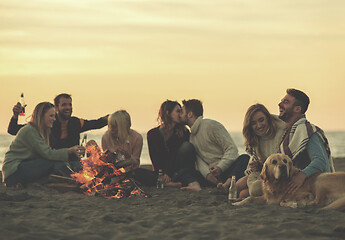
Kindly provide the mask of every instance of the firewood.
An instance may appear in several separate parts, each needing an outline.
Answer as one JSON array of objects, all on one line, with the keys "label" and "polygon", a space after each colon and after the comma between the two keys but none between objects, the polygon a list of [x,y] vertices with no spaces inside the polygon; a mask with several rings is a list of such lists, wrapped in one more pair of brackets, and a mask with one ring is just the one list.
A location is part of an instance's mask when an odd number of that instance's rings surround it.
[{"label": "firewood", "polygon": [[70,177],[66,177],[53,174],[50,174],[48,179],[49,179],[50,184],[51,183],[77,183],[75,179]]}]

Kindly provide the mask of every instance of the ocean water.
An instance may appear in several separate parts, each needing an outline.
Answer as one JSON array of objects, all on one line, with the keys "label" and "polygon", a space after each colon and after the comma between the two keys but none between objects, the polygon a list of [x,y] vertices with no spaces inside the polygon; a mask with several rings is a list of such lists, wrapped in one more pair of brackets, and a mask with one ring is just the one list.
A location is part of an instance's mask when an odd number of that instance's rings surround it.
[{"label": "ocean water", "polygon": [[[335,157],[345,157],[345,131],[337,131],[333,132],[326,132],[327,137],[331,148],[332,156]],[[8,134],[0,134],[0,163],[1,165],[4,158],[5,153],[14,137]],[[232,132],[231,135],[234,141],[238,148],[240,154],[245,153],[245,150],[243,144],[244,140],[241,132]],[[149,156],[146,136],[146,132],[142,134],[144,140],[143,144],[143,148],[141,156],[141,164],[151,164],[150,158]],[[94,139],[99,145],[101,145],[101,141],[102,133],[88,133],[88,140]]]}]

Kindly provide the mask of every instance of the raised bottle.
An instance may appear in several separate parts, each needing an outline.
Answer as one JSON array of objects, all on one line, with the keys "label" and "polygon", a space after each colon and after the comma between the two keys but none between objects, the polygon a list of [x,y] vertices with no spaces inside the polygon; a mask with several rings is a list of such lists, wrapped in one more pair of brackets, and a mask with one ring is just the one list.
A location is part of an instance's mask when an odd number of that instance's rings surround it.
[{"label": "raised bottle", "polygon": [[25,108],[26,106],[24,98],[24,93],[21,93],[20,99],[20,103],[22,108],[21,107],[21,112],[18,114],[21,116],[25,116]]},{"label": "raised bottle", "polygon": [[81,142],[81,146],[85,148],[85,152],[84,156],[81,157],[83,157],[87,156],[88,158],[86,151],[87,136],[87,134],[84,134],[83,138]]}]

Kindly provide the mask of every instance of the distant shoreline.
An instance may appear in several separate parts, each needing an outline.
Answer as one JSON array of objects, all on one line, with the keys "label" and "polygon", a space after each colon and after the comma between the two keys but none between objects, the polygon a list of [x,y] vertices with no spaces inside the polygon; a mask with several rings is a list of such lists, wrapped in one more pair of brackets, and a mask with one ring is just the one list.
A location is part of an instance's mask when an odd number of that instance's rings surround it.
[{"label": "distant shoreline", "polygon": [[334,164],[334,165],[336,172],[342,171],[345,172],[345,157],[340,157],[342,158],[338,157],[340,158],[333,158]]}]

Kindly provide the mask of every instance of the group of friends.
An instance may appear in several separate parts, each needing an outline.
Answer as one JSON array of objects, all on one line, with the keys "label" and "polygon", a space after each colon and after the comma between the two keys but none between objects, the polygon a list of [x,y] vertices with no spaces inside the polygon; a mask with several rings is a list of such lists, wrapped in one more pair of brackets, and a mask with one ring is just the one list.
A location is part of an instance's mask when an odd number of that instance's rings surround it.
[{"label": "group of friends", "polygon": [[75,171],[81,170],[80,158],[85,154],[85,148],[79,145],[81,133],[93,129],[100,129],[108,124],[108,129],[102,137],[102,149],[118,153],[131,163],[129,168],[141,183],[145,185],[154,185],[156,181],[159,170],[163,171],[162,179],[165,186],[178,187],[184,190],[200,191],[204,186],[214,186],[226,190],[230,184],[231,176],[235,176],[238,194],[240,199],[250,196],[258,196],[262,194],[262,181],[259,177],[263,164],[268,156],[274,153],[284,153],[292,159],[295,166],[301,170],[290,181],[288,192],[292,193],[302,186],[305,180],[314,174],[334,171],[332,160],[328,143],[324,133],[321,129],[307,121],[305,114],[310,102],[309,97],[302,91],[295,89],[287,89],[286,94],[279,103],[279,115],[271,114],[263,104],[255,104],[249,107],[244,118],[243,129],[244,143],[247,154],[239,155],[238,150],[230,134],[221,123],[214,120],[203,118],[203,106],[201,101],[197,99],[184,100],[181,104],[176,101],[167,100],[161,104],[158,116],[159,125],[147,132],[148,149],[152,164],[152,171],[145,170],[140,167],[140,159],[143,143],[142,135],[131,128],[131,118],[127,111],[120,110],[95,120],[85,120],[72,116],[72,99],[70,94],[61,94],[55,97],[54,105],[48,102],[39,103],[34,109],[30,122],[24,125],[18,124],[18,116],[22,106],[18,102],[13,108],[13,114],[8,129],[9,133],[16,136],[6,152],[2,168],[3,180],[7,186],[13,187],[39,181],[45,178],[50,174],[58,172],[67,166]]}]

